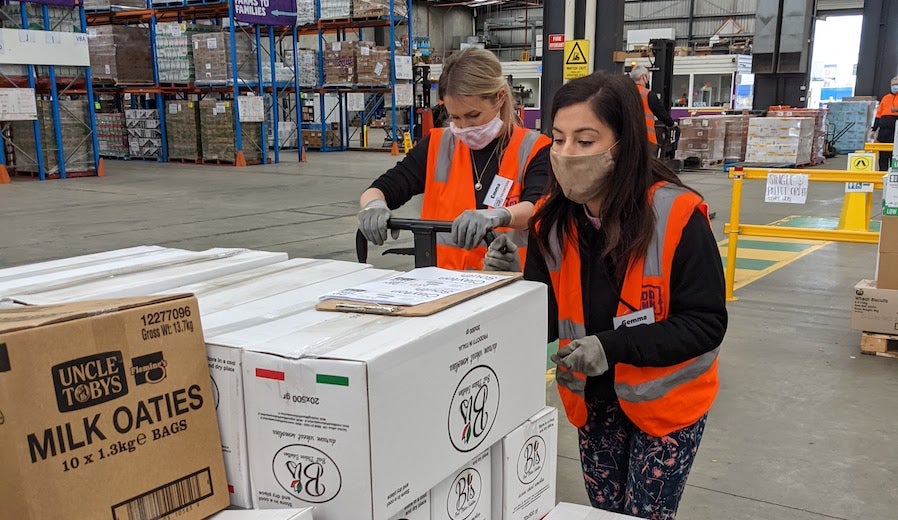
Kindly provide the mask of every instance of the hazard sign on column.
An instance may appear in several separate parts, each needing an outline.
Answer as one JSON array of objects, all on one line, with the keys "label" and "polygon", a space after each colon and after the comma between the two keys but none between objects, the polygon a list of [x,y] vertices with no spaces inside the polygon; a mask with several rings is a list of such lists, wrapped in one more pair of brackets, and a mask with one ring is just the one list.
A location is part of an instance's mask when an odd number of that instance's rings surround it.
[{"label": "hazard sign on column", "polygon": [[589,75],[589,40],[583,39],[564,41],[564,79],[575,79]]}]

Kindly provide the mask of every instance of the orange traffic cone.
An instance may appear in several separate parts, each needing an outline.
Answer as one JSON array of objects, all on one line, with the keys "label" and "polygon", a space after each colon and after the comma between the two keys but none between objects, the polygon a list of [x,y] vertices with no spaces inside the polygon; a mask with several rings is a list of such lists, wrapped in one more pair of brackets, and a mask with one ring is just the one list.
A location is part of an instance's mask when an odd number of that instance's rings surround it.
[{"label": "orange traffic cone", "polygon": [[104,159],[100,157],[97,170],[97,177],[101,177],[105,176],[105,166]]},{"label": "orange traffic cone", "polygon": [[301,149],[301,151],[300,162],[304,163],[308,162],[307,155],[307,148],[304,144]]},{"label": "orange traffic cone", "polygon": [[391,151],[391,155],[394,156],[398,156],[399,154],[398,142],[395,139],[392,143]]},{"label": "orange traffic cone", "polygon": [[0,184],[8,184],[11,182],[5,165],[0,165]]},{"label": "orange traffic cone", "polygon": [[235,163],[235,167],[243,167],[247,166],[247,165],[244,153],[242,150],[236,152]]}]

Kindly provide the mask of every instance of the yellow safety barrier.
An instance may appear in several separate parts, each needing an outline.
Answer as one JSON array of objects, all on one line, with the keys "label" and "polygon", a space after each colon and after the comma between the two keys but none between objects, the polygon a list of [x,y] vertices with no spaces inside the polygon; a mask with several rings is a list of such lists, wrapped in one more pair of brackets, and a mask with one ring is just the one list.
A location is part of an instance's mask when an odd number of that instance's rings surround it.
[{"label": "yellow safety barrier", "polygon": [[877,163],[878,165],[879,153],[882,152],[892,152],[894,148],[894,143],[867,142],[864,147],[864,151],[875,152],[876,156]]},{"label": "yellow safety barrier", "polygon": [[726,278],[726,296],[728,301],[735,301],[734,290],[738,241],[740,236],[746,236],[834,241],[860,243],[877,244],[879,239],[879,233],[874,231],[847,229],[828,230],[766,225],[742,224],[740,220],[743,185],[744,180],[761,180],[766,181],[771,173],[780,174],[807,175],[809,182],[862,183],[873,184],[874,189],[882,189],[883,181],[882,174],[878,172],[853,172],[841,170],[736,168],[729,171],[729,178],[733,180],[730,220],[724,227],[724,233],[728,235],[727,263],[725,272]]}]

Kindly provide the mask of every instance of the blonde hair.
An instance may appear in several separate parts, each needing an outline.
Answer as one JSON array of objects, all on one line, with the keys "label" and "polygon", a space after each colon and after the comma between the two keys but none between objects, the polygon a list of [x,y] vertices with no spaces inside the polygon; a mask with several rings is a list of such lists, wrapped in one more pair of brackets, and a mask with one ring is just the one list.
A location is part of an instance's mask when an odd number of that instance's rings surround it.
[{"label": "blonde hair", "polygon": [[[477,48],[469,48],[453,54],[445,61],[438,83],[438,94],[441,101],[447,96],[475,96],[488,100],[496,100],[500,102],[499,116],[505,124],[506,138],[511,135],[514,125],[519,122],[518,117],[514,109],[512,91],[503,73],[501,63],[492,52]],[[505,96],[499,96],[503,91]]]}]

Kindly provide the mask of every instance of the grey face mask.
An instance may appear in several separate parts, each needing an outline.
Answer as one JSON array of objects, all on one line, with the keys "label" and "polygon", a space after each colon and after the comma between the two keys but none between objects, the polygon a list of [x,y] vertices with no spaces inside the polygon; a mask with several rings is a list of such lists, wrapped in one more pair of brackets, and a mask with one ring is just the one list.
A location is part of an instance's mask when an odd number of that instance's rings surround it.
[{"label": "grey face mask", "polygon": [[598,195],[603,191],[607,180],[614,168],[615,162],[611,151],[619,143],[615,142],[609,149],[597,154],[585,155],[562,155],[550,149],[550,160],[554,174],[566,197],[575,203],[584,204]]}]

